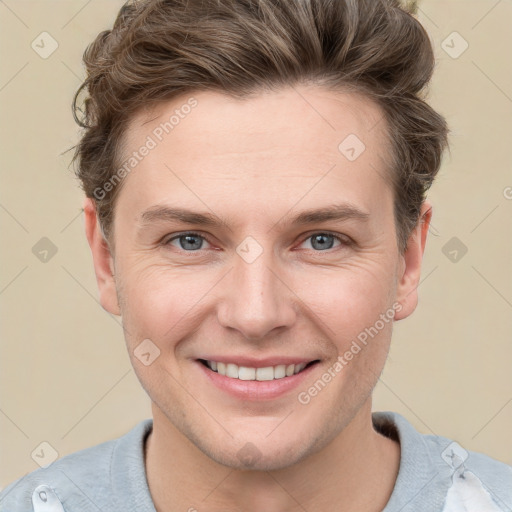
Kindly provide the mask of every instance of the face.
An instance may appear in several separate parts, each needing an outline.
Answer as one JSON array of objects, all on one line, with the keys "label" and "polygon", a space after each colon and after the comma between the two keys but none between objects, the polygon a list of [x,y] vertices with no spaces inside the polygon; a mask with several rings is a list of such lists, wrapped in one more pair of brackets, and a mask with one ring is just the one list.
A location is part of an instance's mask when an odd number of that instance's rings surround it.
[{"label": "face", "polygon": [[[133,118],[125,139],[126,159],[135,151],[146,154],[126,176],[116,203],[114,226],[114,255],[102,243],[90,201],[86,206],[88,238],[93,250],[102,304],[109,312],[122,315],[127,346],[136,374],[153,403],[155,421],[168,422],[211,459],[228,466],[273,469],[287,467],[322,449],[348,426],[362,410],[369,411],[371,392],[385,363],[394,322],[413,312],[427,225],[413,234],[405,256],[398,253],[393,213],[393,195],[385,175],[389,148],[380,108],[364,97],[309,87],[259,94],[242,102],[214,92],[198,92],[162,104]],[[162,131],[162,126],[176,111],[173,130]],[[149,151],[138,151],[143,145],[152,146]]]}]

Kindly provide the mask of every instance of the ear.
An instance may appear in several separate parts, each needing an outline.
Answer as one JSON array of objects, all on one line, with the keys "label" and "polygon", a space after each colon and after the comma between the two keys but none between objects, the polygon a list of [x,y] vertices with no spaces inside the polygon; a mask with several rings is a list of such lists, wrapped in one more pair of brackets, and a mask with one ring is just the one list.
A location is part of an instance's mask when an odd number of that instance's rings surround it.
[{"label": "ear", "polygon": [[121,315],[117,298],[117,294],[114,276],[114,258],[100,228],[99,222],[97,218],[96,208],[94,203],[89,197],[84,202],[85,224],[86,235],[92,254],[94,266],[100,297],[100,302],[103,308],[110,313],[116,315]]},{"label": "ear", "polygon": [[412,314],[417,305],[418,299],[417,289],[421,275],[421,266],[429,227],[432,215],[432,206],[428,201],[424,201],[421,208],[418,223],[411,233],[407,245],[407,249],[400,259],[396,299],[402,306],[401,310],[395,313],[395,320],[400,320],[405,318]]}]

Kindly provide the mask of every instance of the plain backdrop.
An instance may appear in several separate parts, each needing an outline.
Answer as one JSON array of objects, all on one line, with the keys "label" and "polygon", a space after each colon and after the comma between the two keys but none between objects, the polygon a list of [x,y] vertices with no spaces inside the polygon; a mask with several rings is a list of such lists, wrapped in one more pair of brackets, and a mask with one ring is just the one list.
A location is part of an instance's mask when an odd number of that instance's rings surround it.
[{"label": "plain backdrop", "polygon": [[[131,368],[119,320],[103,311],[99,303],[91,257],[84,233],[81,191],[69,165],[79,131],[71,115],[71,98],[85,75],[81,60],[85,48],[101,30],[110,28],[123,1],[116,0],[0,1],[0,41],[2,52],[0,71],[0,138],[2,147],[0,209],[2,263],[0,273],[1,326],[0,399],[0,487],[39,467],[33,454],[45,447],[61,456],[122,435],[151,414],[150,403]],[[446,154],[438,179],[429,193],[434,213],[425,255],[417,310],[411,317],[395,324],[390,358],[374,394],[374,410],[392,410],[403,414],[420,432],[450,437],[467,449],[479,451],[512,465],[512,175],[511,171],[512,111],[512,72],[510,64],[512,4],[509,0],[423,0],[418,17],[430,33],[439,60],[429,94],[431,104],[446,117],[451,129],[451,154]]]}]

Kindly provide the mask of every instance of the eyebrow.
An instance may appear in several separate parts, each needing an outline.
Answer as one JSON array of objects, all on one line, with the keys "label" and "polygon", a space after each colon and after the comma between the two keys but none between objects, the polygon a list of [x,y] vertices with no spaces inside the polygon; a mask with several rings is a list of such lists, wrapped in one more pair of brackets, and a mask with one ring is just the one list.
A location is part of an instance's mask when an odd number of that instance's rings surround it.
[{"label": "eyebrow", "polygon": [[[139,223],[143,225],[161,221],[178,221],[187,224],[199,225],[209,227],[217,227],[221,226],[229,228],[229,222],[216,215],[206,212],[198,212],[183,208],[170,207],[165,205],[155,205],[142,212],[139,218]],[[301,226],[328,221],[339,221],[353,219],[364,222],[370,220],[370,214],[349,203],[338,204],[316,209],[305,210],[300,213],[291,219],[290,226]],[[284,217],[275,224],[280,225],[285,223]]]}]

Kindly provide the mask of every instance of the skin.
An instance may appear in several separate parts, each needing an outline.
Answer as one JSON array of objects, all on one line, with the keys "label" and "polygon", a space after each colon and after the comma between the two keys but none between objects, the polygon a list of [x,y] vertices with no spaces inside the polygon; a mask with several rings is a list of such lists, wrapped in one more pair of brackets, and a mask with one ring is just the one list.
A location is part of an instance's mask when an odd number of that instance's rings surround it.
[{"label": "skin", "polygon": [[[192,94],[199,104],[125,178],[115,207],[114,234],[109,246],[101,236],[93,201],[85,200],[86,232],[92,252],[102,306],[112,314],[121,315],[130,357],[140,382],[152,400],[153,429],[146,445],[145,462],[149,487],[157,511],[255,511],[282,512],[296,510],[381,511],[393,491],[400,460],[400,445],[373,430],[371,418],[371,394],[385,363],[392,334],[392,320],[306,405],[299,403],[297,394],[310,388],[349,349],[354,338],[396,305],[395,321],[408,317],[416,308],[422,258],[432,211],[428,201],[422,205],[419,221],[402,256],[398,251],[393,212],[393,194],[385,177],[389,144],[380,108],[364,96],[303,86],[263,94],[241,101],[211,91]],[[213,386],[196,359],[211,353],[257,357],[289,355],[319,361],[297,388],[271,400],[240,400]],[[191,97],[192,93],[138,112],[131,120],[125,141],[126,155],[143,145],[149,133]],[[142,224],[141,213],[156,205],[178,206],[217,215],[229,224],[212,227],[161,219]],[[289,220],[301,211],[347,202],[370,214],[367,221],[348,219],[293,226]],[[337,147],[350,134],[356,134],[367,148],[355,161],[349,161]],[[261,256],[249,264],[235,250],[248,235],[254,238],[262,249]],[[133,352],[147,338],[159,348],[161,354],[146,367]],[[237,454],[249,442],[258,453],[257,460],[247,465]],[[323,250],[312,235],[326,232],[343,238],[327,238]],[[191,231],[208,238],[193,238],[191,243],[171,237]]]}]

